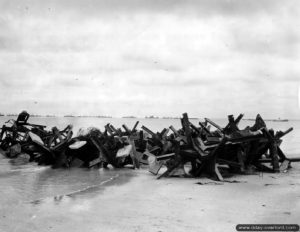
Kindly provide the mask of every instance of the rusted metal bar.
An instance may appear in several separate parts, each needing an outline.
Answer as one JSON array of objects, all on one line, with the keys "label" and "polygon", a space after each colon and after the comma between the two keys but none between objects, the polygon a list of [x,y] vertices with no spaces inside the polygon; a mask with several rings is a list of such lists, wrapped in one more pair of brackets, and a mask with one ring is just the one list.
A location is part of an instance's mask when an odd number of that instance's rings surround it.
[{"label": "rusted metal bar", "polygon": [[105,128],[107,132],[111,135],[113,135],[114,134],[111,128],[109,122],[106,126],[105,124]]},{"label": "rusted metal bar", "polygon": [[135,132],[137,127],[139,123],[139,121],[137,121],[131,131],[134,132]]},{"label": "rusted metal bar", "polygon": [[205,125],[201,122],[199,122],[199,124],[203,130],[204,130],[206,134],[210,134],[210,132]]},{"label": "rusted metal bar", "polygon": [[211,120],[209,118],[205,118],[205,120],[216,128],[222,132],[223,132],[223,128],[219,126],[219,125],[215,123]]},{"label": "rusted metal bar", "polygon": [[141,129],[145,131],[149,134],[154,137],[155,136],[157,135],[152,131],[146,127],[144,126],[142,126]]},{"label": "rusted metal bar", "polygon": [[276,135],[276,139],[277,137],[278,139],[284,136],[289,133],[293,130],[293,127],[290,128],[285,131],[281,133],[279,133]]},{"label": "rusted metal bar", "polygon": [[165,128],[160,132],[160,137],[163,138],[165,138],[169,132],[169,129]]},{"label": "rusted metal bar", "polygon": [[131,130],[126,126],[128,125],[123,124],[122,126],[126,132],[127,134],[131,134]]},{"label": "rusted metal bar", "polygon": [[240,114],[234,121],[234,122],[237,126],[242,118],[243,118],[244,114]]}]

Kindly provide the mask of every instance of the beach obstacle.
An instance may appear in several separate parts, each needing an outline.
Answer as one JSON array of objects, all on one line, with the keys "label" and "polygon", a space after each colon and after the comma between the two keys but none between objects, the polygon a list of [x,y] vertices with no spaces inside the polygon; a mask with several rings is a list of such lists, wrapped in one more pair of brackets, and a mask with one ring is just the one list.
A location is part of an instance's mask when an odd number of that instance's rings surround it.
[{"label": "beach obstacle", "polygon": [[29,161],[34,161],[41,165],[51,165],[55,168],[67,167],[106,168],[110,165],[115,168],[121,168],[128,166],[134,169],[144,165],[149,165],[149,171],[159,178],[174,176],[195,177],[206,176],[215,180],[223,181],[227,173],[236,174],[248,174],[256,171],[265,172],[286,172],[291,166],[291,162],[299,162],[300,158],[287,158],[281,148],[282,138],[293,130],[293,128],[276,132],[272,129],[267,128],[266,123],[258,113],[253,125],[240,130],[238,126],[244,115],[240,113],[235,119],[233,115],[228,115],[228,123],[224,128],[209,118],[205,118],[196,125],[191,122],[186,112],[180,117],[181,129],[176,129],[172,125],[158,132],[153,131],[144,125],[138,131],[138,120],[131,129],[124,123],[120,129],[110,123],[106,124],[102,133],[96,126],[74,137],[71,124],[61,131],[56,126],[50,130],[46,130],[46,126],[27,123],[28,116],[25,122],[19,123],[10,119],[1,129],[0,147],[4,150],[5,155],[10,158],[15,158],[21,153],[27,153],[30,157]]},{"label": "beach obstacle", "polygon": [[[258,113],[255,123],[252,127],[247,127],[243,130],[238,129],[238,124],[244,115],[241,113],[235,120],[232,114],[228,116],[229,123],[223,128],[216,123],[206,117],[204,122],[199,122],[199,128],[190,122],[186,112],[181,119],[182,128],[177,130],[172,126],[169,127],[173,133],[168,136],[160,137],[161,133],[154,133],[144,126],[141,128],[148,132],[151,136],[148,140],[149,148],[145,153],[149,158],[150,162],[150,172],[157,175],[162,167],[164,166],[168,169],[157,177],[159,178],[176,175],[197,177],[202,176],[207,176],[216,180],[223,180],[224,169],[231,173],[240,174],[247,174],[255,169],[256,171],[279,172],[284,172],[290,167],[290,163],[299,159],[288,159],[280,148],[281,138],[293,130],[293,127],[283,132],[278,130],[275,135],[273,130],[267,128],[265,122]],[[185,172],[184,166],[188,163],[190,166],[189,174]],[[212,131],[210,129],[210,125],[216,129]]]}]

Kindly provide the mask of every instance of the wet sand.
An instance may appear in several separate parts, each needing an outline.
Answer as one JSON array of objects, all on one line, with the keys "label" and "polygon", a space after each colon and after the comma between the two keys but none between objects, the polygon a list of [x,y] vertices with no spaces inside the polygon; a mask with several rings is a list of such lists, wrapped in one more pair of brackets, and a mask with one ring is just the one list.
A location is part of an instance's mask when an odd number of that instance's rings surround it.
[{"label": "wet sand", "polygon": [[115,178],[108,178],[106,183],[72,194],[68,194],[45,198],[37,202],[8,202],[1,210],[0,231],[64,231],[68,232],[91,231],[214,231],[235,231],[235,225],[243,223],[300,223],[300,164],[293,164],[293,168],[288,173],[238,176],[225,179],[231,182],[216,182],[206,178],[167,178],[158,180],[145,169],[121,171]]}]

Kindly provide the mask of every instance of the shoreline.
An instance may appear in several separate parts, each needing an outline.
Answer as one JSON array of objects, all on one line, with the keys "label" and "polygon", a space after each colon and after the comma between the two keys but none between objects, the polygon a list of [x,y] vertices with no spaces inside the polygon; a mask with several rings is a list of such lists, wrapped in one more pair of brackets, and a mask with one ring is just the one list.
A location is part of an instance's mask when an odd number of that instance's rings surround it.
[{"label": "shoreline", "polygon": [[235,231],[236,224],[267,223],[299,223],[300,207],[300,164],[293,164],[293,168],[287,173],[268,173],[252,175],[240,175],[226,178],[227,182],[218,182],[205,178],[163,178],[159,180],[144,168],[137,170],[132,170],[132,178],[125,177],[128,181],[120,183],[118,178],[103,185],[103,189],[94,192],[87,191],[75,197],[64,197],[57,202],[50,200],[36,204],[26,204],[18,206],[14,206],[9,215],[0,215],[3,223],[0,227],[3,231],[10,231],[17,228],[23,228],[15,231],[68,231],[72,232],[87,231],[91,232],[102,231],[212,231]]}]

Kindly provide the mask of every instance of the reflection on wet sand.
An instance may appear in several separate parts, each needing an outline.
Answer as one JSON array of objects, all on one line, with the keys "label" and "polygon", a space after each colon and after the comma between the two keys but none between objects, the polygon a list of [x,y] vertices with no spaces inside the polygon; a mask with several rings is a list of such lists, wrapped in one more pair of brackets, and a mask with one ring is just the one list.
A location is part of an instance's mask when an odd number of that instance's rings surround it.
[{"label": "reflection on wet sand", "polygon": [[[59,195],[54,196],[53,199],[55,203],[58,203],[62,201],[63,199],[68,198],[75,198],[79,196],[80,195],[89,194],[89,198],[90,196],[90,194],[97,193],[104,189],[105,183],[106,185],[110,182],[117,179],[120,175],[119,174],[115,174],[114,176],[107,179],[98,184],[90,185],[85,187],[81,189],[74,190],[74,191]],[[34,200],[29,203],[31,203],[35,205],[41,204],[46,198],[41,198],[43,199]],[[48,199],[53,197],[47,197]],[[38,186],[42,186],[40,185],[35,185]]]},{"label": "reflection on wet sand", "polygon": [[111,185],[117,185],[128,182],[132,176],[136,175],[132,169],[125,168],[121,170],[112,168],[108,169],[83,169],[79,168],[67,169],[53,169],[49,167],[39,166],[34,163],[29,163],[25,164],[21,159],[15,160],[13,162],[1,156],[0,161],[0,185],[5,187],[0,190],[0,194],[5,197],[0,201],[2,208],[8,207],[13,202],[19,202],[20,204],[27,203],[34,205],[38,205],[47,202],[59,203],[68,199],[91,197],[95,196],[105,189],[106,186]]}]

